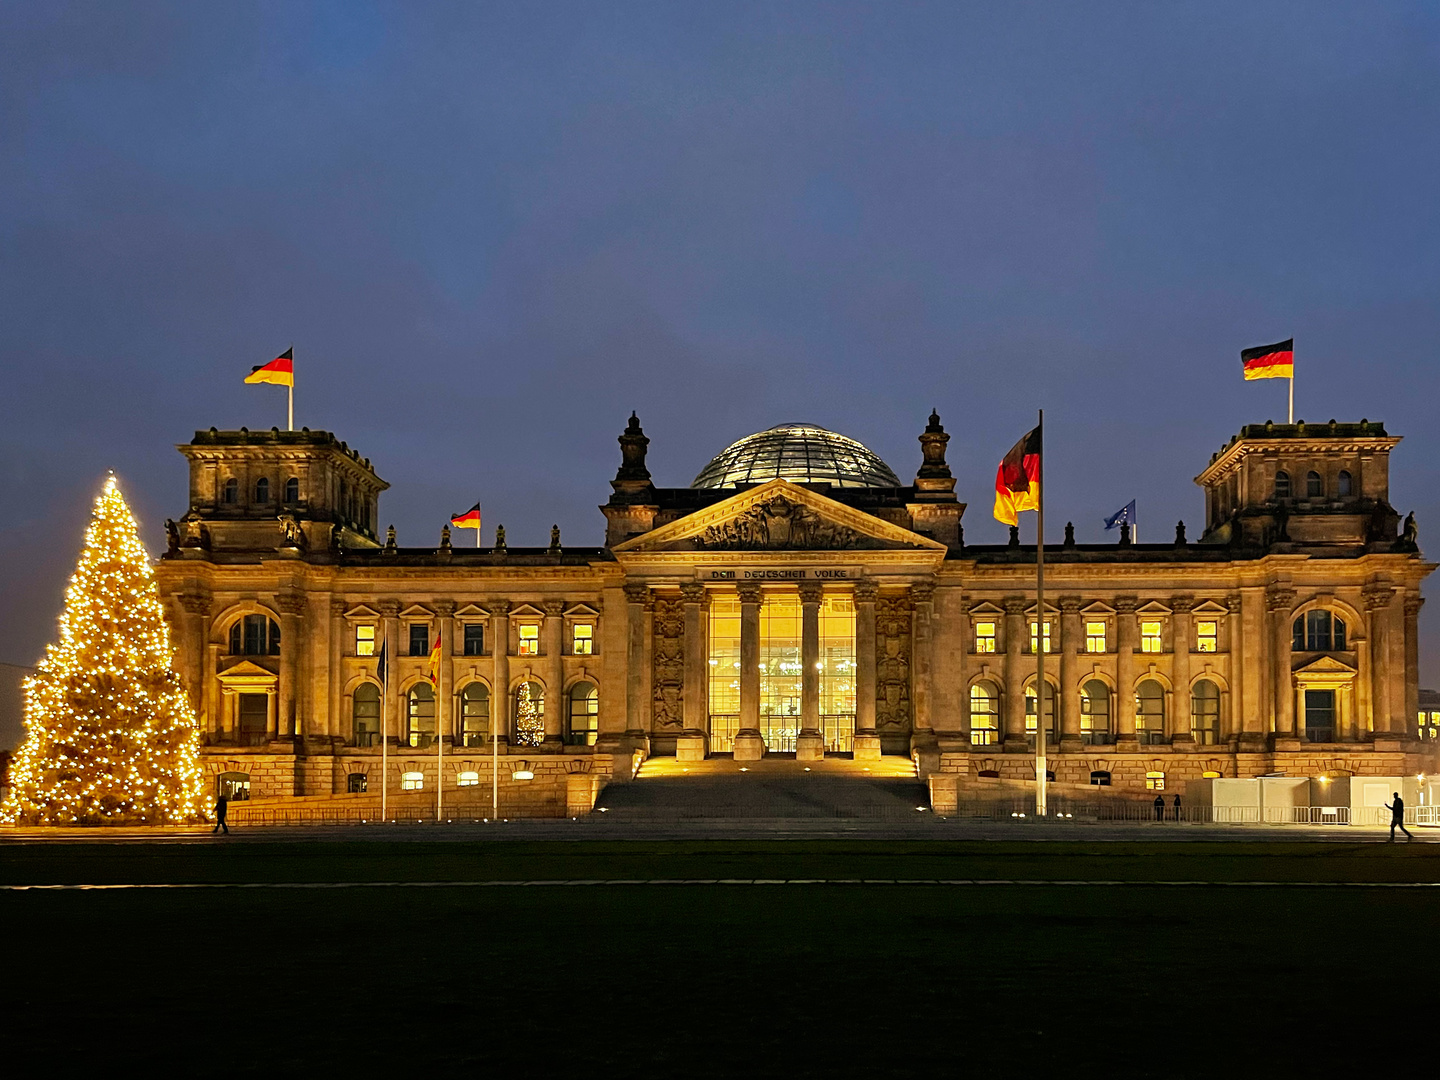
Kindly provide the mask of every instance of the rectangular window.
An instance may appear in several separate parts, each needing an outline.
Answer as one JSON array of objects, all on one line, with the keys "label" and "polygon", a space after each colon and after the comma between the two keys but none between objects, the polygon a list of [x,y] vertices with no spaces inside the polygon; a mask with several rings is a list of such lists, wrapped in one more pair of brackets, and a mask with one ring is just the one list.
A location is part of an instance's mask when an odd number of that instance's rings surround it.
[{"label": "rectangular window", "polygon": [[251,746],[265,744],[268,740],[268,695],[264,694],[242,693],[237,696],[238,730],[240,745]]},{"label": "rectangular window", "polygon": [[1197,651],[1204,653],[1217,653],[1218,631],[1218,623],[1214,621],[1200,621],[1196,623],[1197,641]]},{"label": "rectangular window", "polygon": [[1305,689],[1304,694],[1306,738],[1311,742],[1333,742],[1335,731],[1335,691]]},{"label": "rectangular window", "polygon": [[463,656],[478,656],[483,655],[484,647],[484,624],[472,623],[463,625]]},{"label": "rectangular window", "polygon": [[1148,790],[1161,791],[1165,789],[1165,773],[1156,771],[1151,771],[1146,773],[1146,787]]},{"label": "rectangular window", "polygon": [[425,623],[411,623],[408,628],[408,655],[413,657],[428,656],[429,652],[429,626]]},{"label": "rectangular window", "polygon": [[361,773],[352,773],[347,775],[347,791],[352,794],[357,793],[366,793],[368,789],[368,779],[367,774]]},{"label": "rectangular window", "polygon": [[376,627],[372,624],[356,625],[355,632],[355,655],[362,657],[374,656],[375,652]]},{"label": "rectangular window", "polygon": [[424,786],[423,779],[423,773],[416,771],[402,773],[401,782],[401,791],[407,791],[422,790]]},{"label": "rectangular window", "polygon": [[572,655],[593,655],[594,633],[594,625],[587,623],[576,623],[572,631]]},{"label": "rectangular window", "polygon": [[794,753],[798,734],[802,686],[801,643],[801,606],[797,595],[769,594],[763,598],[760,611],[760,729],[768,751]]},{"label": "rectangular window", "polygon": [[1106,623],[1102,621],[1087,621],[1085,625],[1086,641],[1085,648],[1087,653],[1098,653],[1102,654],[1106,652]]},{"label": "rectangular window", "polygon": [[733,751],[733,742],[739,719],[740,641],[740,605],[738,600],[720,594],[711,599],[709,620],[708,703],[710,714],[711,753],[727,753]]},{"label": "rectangular window", "polygon": [[996,623],[992,621],[976,621],[975,626],[975,653],[996,653]]},{"label": "rectangular window", "polygon": [[[1044,652],[1048,654],[1052,651],[1051,634],[1051,623],[1047,619],[1044,623]],[[1030,650],[1033,655],[1037,650],[1037,623],[1033,620],[1030,624]]]},{"label": "rectangular window", "polygon": [[853,752],[854,719],[856,710],[855,607],[851,597],[827,595],[823,596],[819,616],[819,689],[821,730],[827,752]]},{"label": "rectangular window", "polygon": [[1141,621],[1141,653],[1162,653],[1162,624],[1158,621]]},{"label": "rectangular window", "polygon": [[532,656],[539,655],[539,624],[523,624],[518,627],[519,641],[518,654],[522,656]]}]

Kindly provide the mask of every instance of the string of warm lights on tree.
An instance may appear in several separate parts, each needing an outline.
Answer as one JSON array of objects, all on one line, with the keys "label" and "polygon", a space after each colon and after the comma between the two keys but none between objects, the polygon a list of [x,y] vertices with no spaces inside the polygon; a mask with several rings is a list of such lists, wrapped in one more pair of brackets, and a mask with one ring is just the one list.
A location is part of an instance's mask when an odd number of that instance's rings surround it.
[{"label": "string of warm lights on tree", "polygon": [[0,813],[6,822],[35,825],[131,824],[181,824],[204,820],[198,727],[191,706],[173,666],[173,650],[149,556],[139,538],[136,523],[112,475],[97,499],[79,563],[69,586],[59,625],[59,636],[24,686],[26,736],[11,768],[10,793]]}]

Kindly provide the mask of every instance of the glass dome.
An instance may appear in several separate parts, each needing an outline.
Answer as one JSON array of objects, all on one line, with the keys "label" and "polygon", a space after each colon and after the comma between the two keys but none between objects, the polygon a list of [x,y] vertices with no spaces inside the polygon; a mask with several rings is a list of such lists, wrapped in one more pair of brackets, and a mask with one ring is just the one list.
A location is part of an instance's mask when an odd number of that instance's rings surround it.
[{"label": "glass dome", "polygon": [[829,483],[837,487],[899,487],[900,481],[884,461],[858,441],[812,424],[786,423],[745,437],[732,444],[713,459],[694,480],[692,488],[725,488],[761,483],[778,478],[799,482]]}]

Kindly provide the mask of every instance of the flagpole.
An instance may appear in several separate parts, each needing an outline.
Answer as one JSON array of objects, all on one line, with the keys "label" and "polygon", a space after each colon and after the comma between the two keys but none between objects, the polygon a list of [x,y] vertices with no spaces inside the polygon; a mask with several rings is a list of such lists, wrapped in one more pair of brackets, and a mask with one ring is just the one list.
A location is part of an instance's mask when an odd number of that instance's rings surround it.
[{"label": "flagpole", "polygon": [[[388,688],[389,676],[389,665],[387,663],[383,675],[382,688],[382,823],[388,819],[388,728],[389,694]],[[382,642],[382,659],[385,658],[385,646]]]},{"label": "flagpole", "polygon": [[[443,818],[443,723],[441,719],[442,713],[437,693],[436,711],[437,725],[437,776],[436,799],[436,819],[437,825]],[[436,676],[436,686],[438,690],[438,679],[439,671],[437,665]],[[453,701],[451,707],[453,721]]]},{"label": "flagpole", "polygon": [[1294,385],[1293,364],[1292,360],[1292,373],[1288,380],[1289,391],[1288,398],[1288,409],[1287,424],[1294,424],[1294,396],[1293,389]]},{"label": "flagpole", "polygon": [[290,380],[287,389],[287,400],[288,404],[287,415],[287,427],[289,431],[294,432],[293,415],[293,393],[294,381],[293,358],[293,344],[290,350],[292,359],[291,360],[292,367]]},{"label": "flagpole", "polygon": [[1035,814],[1042,819],[1047,815],[1046,736],[1044,720],[1045,658],[1044,542],[1044,513],[1045,483],[1043,475],[1043,464],[1046,453],[1043,429],[1043,409],[1040,409],[1038,425],[1041,448],[1037,464],[1039,495],[1037,502],[1037,620],[1036,643],[1037,669],[1036,700],[1036,756],[1035,760],[1036,792]]}]

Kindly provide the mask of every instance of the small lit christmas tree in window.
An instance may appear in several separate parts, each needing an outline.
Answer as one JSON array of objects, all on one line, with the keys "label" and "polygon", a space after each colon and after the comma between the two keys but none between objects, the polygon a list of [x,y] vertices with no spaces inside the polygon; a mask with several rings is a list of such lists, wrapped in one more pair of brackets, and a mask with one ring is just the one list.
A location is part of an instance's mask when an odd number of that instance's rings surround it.
[{"label": "small lit christmas tree in window", "polygon": [[527,682],[521,685],[517,693],[516,724],[516,740],[518,745],[539,746],[544,740],[544,730],[541,703],[537,701],[532,688],[534,684]]},{"label": "small lit christmas tree in window", "polygon": [[133,518],[112,475],[98,499],[79,563],[68,590],[57,643],[50,645],[35,674],[26,681],[26,737],[11,768],[11,791],[0,815],[5,821],[35,825],[118,824],[178,824],[203,821],[198,731],[191,707],[172,665],[173,654],[152,567]]}]

